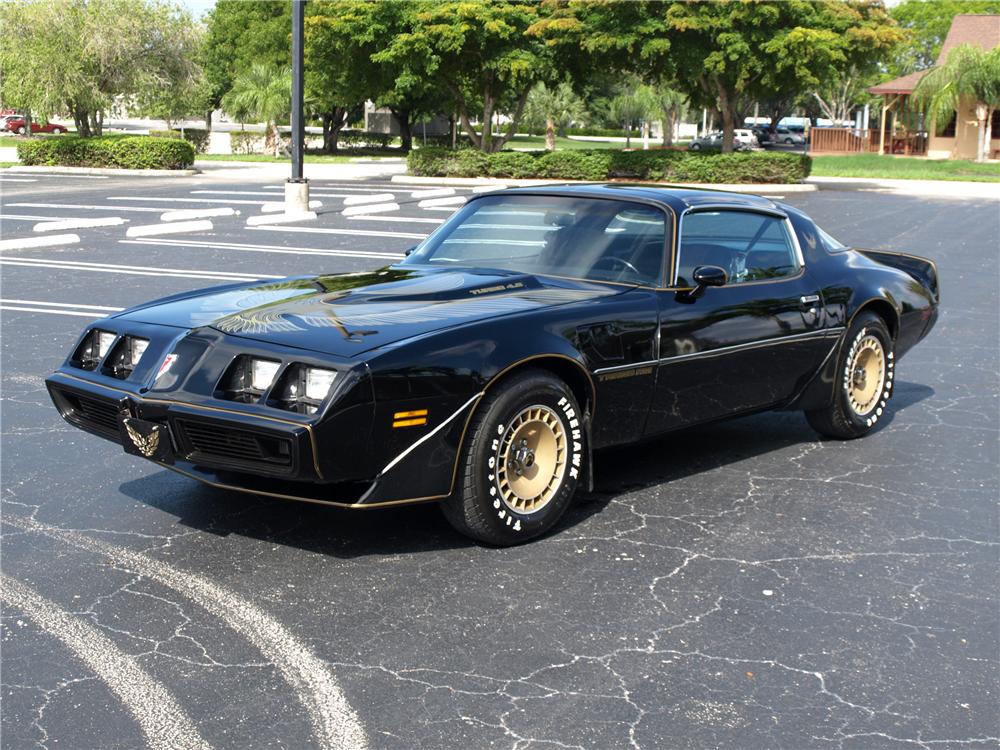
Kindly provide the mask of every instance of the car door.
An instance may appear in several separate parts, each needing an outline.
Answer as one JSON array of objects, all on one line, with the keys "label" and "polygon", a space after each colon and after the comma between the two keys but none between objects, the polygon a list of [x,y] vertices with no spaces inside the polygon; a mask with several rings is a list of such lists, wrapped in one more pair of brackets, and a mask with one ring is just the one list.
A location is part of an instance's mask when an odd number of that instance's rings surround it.
[{"label": "car door", "polygon": [[[780,404],[804,386],[835,342],[824,329],[820,291],[807,271],[793,230],[785,216],[776,212],[728,208],[699,209],[686,212],[681,219],[673,289],[658,291],[660,318],[656,389],[646,432],[650,434],[700,422]],[[727,272],[727,284],[691,293],[692,273],[700,266],[720,266]]]}]

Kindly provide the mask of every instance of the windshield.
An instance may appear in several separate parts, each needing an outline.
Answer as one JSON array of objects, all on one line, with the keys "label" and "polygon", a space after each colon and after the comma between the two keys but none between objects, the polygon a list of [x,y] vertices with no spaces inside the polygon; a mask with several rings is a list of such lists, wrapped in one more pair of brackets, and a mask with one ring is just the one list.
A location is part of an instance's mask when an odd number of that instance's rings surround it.
[{"label": "windshield", "polygon": [[658,286],[662,279],[668,218],[665,212],[652,206],[616,200],[532,195],[493,195],[472,201],[417,247],[403,263],[441,266],[503,269],[517,272]]}]

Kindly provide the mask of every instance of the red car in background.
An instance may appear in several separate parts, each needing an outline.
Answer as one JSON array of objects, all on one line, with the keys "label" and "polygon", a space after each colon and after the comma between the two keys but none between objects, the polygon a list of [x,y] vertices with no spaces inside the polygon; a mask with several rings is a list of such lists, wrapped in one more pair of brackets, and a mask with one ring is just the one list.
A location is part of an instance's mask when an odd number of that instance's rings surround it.
[{"label": "red car in background", "polygon": [[[27,123],[23,116],[16,115],[3,117],[2,128],[11,132],[22,135],[27,132]],[[41,124],[33,120],[31,123],[31,129],[32,133],[48,133],[59,134],[66,133],[67,129],[65,126],[52,123]]]}]

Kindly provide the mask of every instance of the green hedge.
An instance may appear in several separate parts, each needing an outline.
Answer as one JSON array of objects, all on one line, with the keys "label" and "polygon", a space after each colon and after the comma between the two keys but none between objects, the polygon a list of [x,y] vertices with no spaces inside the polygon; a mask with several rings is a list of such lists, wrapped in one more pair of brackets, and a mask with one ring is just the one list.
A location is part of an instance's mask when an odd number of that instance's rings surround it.
[{"label": "green hedge", "polygon": [[182,169],[190,167],[194,163],[195,154],[193,146],[187,141],[146,136],[108,136],[87,138],[65,135],[59,138],[45,139],[32,138],[17,145],[18,159],[25,165],[95,167],[106,167],[128,169]]},{"label": "green hedge", "polygon": [[210,142],[210,132],[205,129],[198,129],[186,128],[182,131],[178,130],[151,130],[149,135],[153,137],[178,139],[182,139],[191,143],[197,153],[202,154],[207,153]]},{"label": "green hedge", "polygon": [[611,179],[630,179],[667,182],[723,184],[730,183],[796,183],[808,178],[811,168],[811,158],[801,154],[766,152],[745,152],[728,154],[666,150],[630,151],[606,149],[516,152],[509,151],[487,154],[473,150],[456,150],[427,147],[411,153],[408,158],[409,174],[424,176],[521,178],[539,178],[596,181]]}]

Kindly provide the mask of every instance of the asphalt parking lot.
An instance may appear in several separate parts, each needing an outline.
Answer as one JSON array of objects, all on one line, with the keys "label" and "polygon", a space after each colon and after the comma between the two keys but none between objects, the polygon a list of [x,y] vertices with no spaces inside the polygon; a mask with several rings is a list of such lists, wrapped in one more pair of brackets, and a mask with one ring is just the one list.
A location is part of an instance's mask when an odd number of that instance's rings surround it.
[{"label": "asphalt parking lot", "polygon": [[[91,318],[157,297],[240,279],[369,269],[391,262],[446,218],[470,189],[432,198],[383,179],[313,181],[313,197],[323,202],[317,221],[248,228],[264,201],[280,199],[281,180],[100,178],[5,174],[0,179],[3,240],[34,235],[33,224],[49,218],[120,217],[128,223],[75,230],[80,242],[0,252],[2,336],[2,734],[5,747],[423,748],[997,748],[1000,630],[998,611],[998,370],[997,302],[1000,217],[997,201],[918,198],[874,192],[824,191],[787,196],[846,244],[903,250],[937,260],[943,287],[942,317],[932,335],[899,363],[893,416],[866,440],[821,441],[798,413],[765,414],[706,427],[598,457],[596,491],[580,499],[552,535],[516,549],[480,548],[451,530],[434,505],[361,512],[272,501],[208,488],[150,464],[62,422],[42,385]],[[214,218],[211,231],[127,238],[128,227],[157,223],[166,210],[222,207],[242,213]],[[344,217],[344,202],[391,192],[399,209]]]}]

